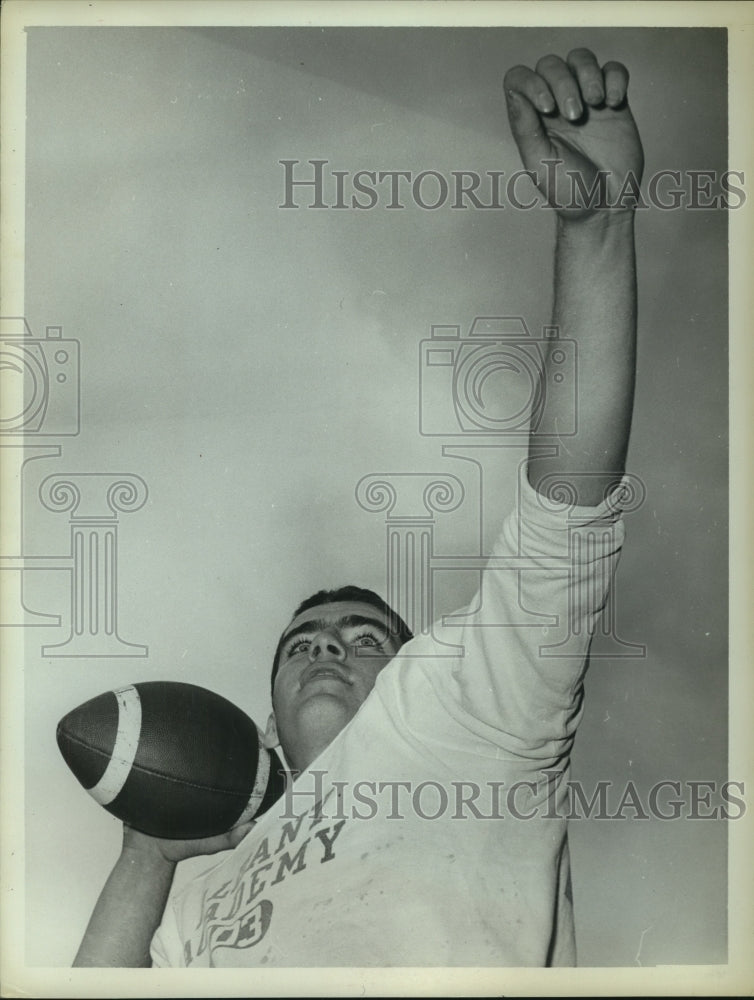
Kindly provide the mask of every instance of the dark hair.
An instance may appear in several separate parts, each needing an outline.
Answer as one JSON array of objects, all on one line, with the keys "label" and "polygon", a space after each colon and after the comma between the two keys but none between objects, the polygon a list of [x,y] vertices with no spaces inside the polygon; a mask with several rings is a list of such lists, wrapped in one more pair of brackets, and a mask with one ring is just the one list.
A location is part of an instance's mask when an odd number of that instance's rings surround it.
[{"label": "dark hair", "polygon": [[[318,606],[345,601],[359,602],[370,605],[378,609],[387,617],[391,634],[403,644],[414,636],[404,621],[378,594],[371,590],[351,585],[347,585],[333,590],[320,590],[306,599],[297,607],[292,616],[291,621],[307,610]],[[271,677],[271,688],[273,692],[286,630],[283,631],[275,652]]]}]

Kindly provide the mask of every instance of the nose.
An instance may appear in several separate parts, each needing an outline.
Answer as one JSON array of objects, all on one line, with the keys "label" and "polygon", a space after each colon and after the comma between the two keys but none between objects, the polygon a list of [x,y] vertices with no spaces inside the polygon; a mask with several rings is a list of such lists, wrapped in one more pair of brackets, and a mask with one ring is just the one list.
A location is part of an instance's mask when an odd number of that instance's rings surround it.
[{"label": "nose", "polygon": [[309,648],[309,659],[313,662],[319,659],[331,659],[344,662],[346,658],[347,652],[345,645],[336,632],[328,630],[319,633],[313,640]]}]

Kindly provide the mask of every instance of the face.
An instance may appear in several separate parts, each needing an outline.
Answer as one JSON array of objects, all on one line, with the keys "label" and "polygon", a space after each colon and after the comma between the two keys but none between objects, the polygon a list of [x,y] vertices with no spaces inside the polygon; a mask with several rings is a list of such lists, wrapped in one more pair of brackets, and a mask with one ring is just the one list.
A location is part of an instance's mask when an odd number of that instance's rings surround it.
[{"label": "face", "polygon": [[299,768],[307,766],[329,743],[353,717],[372,689],[378,674],[400,649],[400,640],[390,634],[387,616],[374,606],[360,602],[345,601],[321,605],[303,612],[293,620],[284,633],[273,696],[275,734],[290,763]]}]

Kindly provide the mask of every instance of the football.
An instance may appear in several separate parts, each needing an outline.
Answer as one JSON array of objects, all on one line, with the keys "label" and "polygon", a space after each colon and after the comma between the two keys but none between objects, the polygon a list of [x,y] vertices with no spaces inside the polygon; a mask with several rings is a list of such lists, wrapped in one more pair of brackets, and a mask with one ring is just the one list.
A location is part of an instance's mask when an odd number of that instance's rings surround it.
[{"label": "football", "polygon": [[284,768],[278,756],[263,746],[263,735],[251,718],[229,700],[205,688],[181,682],[153,681],[128,685],[99,695],[69,712],[57,725],[57,742],[63,757],[78,781],[101,806],[126,823],[149,835],[163,838],[194,839],[223,833],[264,813],[281,795],[285,786]]}]

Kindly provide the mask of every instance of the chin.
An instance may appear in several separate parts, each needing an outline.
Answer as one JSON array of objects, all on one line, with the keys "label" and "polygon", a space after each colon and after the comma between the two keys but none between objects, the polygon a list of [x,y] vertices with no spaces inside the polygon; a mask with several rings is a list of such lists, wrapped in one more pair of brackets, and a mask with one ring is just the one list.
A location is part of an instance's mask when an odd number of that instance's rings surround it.
[{"label": "chin", "polygon": [[299,726],[330,729],[337,726],[336,733],[355,715],[358,706],[353,705],[338,694],[327,691],[321,691],[306,700],[299,710],[298,715]]},{"label": "chin", "polygon": [[314,758],[328,746],[356,714],[358,707],[332,694],[319,693],[315,696],[308,698],[298,709],[294,718],[290,719],[286,727],[285,738],[282,742],[284,751],[288,760],[295,763],[297,769],[302,770],[310,764]]}]

